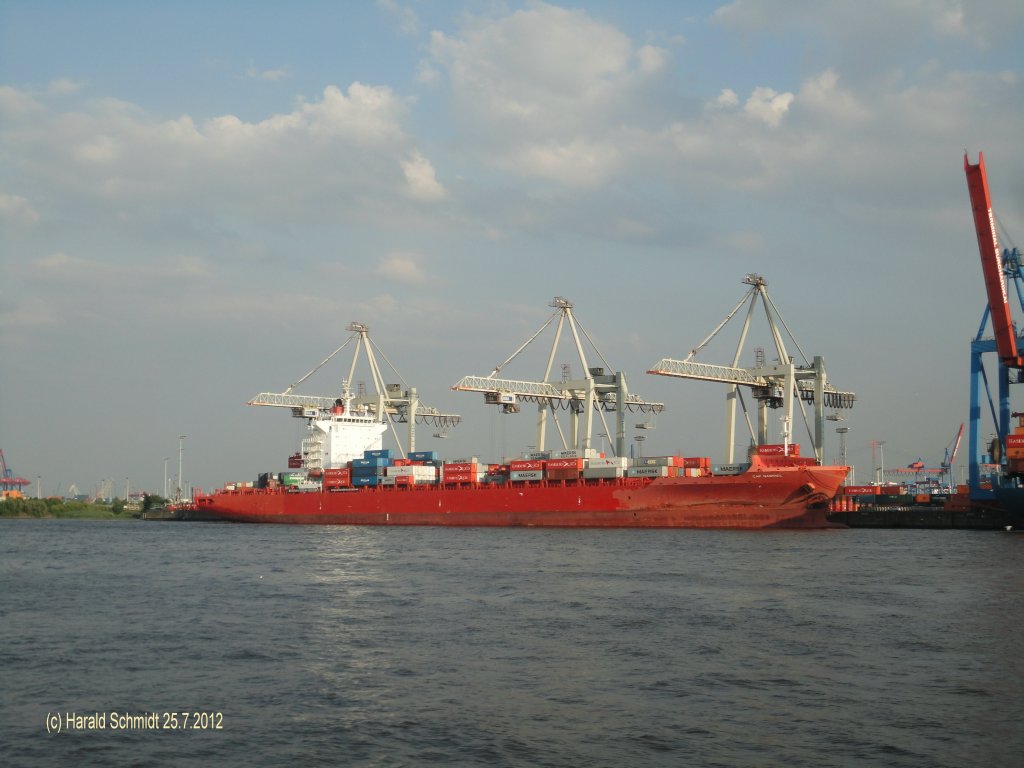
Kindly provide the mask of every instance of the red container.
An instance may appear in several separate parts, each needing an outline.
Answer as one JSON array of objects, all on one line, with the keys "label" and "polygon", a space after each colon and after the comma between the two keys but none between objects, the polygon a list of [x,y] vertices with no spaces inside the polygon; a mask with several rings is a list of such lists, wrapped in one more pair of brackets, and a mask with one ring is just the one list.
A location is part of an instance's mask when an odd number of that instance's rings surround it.
[{"label": "red container", "polygon": [[875,495],[878,491],[878,486],[845,486],[842,491],[847,495]]},{"label": "red container", "polygon": [[757,451],[759,455],[768,456],[782,456],[787,455],[792,457],[796,457],[800,456],[800,448],[799,444],[791,443],[787,454],[784,444],[766,444],[758,446]]},{"label": "red container", "polygon": [[580,458],[568,458],[564,459],[551,459],[544,461],[544,467],[549,477],[552,470],[572,469],[578,472],[582,470],[584,465],[584,459]]},{"label": "red container", "polygon": [[548,480],[574,480],[579,479],[581,470],[573,468],[556,468],[554,469],[548,468],[545,473]]},{"label": "red container", "polygon": [[395,485],[398,486],[405,486],[414,484],[414,477],[410,475],[405,475],[403,476],[398,476],[394,477]]},{"label": "red container", "polygon": [[681,460],[681,467],[688,469],[710,469],[710,458],[706,457],[684,457],[677,462],[678,467]]},{"label": "red container", "polygon": [[335,468],[333,469],[329,469],[323,470],[323,475],[325,479],[349,479],[351,475],[351,471],[350,468]]},{"label": "red container", "polygon": [[404,459],[398,458],[400,459],[393,459],[391,463],[392,466],[410,466],[412,462],[408,459]]},{"label": "red container", "polygon": [[449,472],[478,472],[479,465],[475,462],[470,463],[461,463],[445,464],[441,466],[446,476]]},{"label": "red container", "polygon": [[509,462],[509,470],[514,472],[543,470],[545,462],[541,460],[518,460]]}]

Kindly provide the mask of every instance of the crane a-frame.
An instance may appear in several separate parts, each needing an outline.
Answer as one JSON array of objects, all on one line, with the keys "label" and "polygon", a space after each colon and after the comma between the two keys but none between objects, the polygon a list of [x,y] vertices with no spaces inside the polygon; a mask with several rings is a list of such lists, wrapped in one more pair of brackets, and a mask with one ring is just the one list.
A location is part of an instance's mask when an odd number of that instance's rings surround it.
[{"label": "crane a-frame", "polygon": [[[614,450],[616,456],[626,456],[626,436],[625,415],[626,411],[653,414],[661,413],[665,405],[655,402],[649,402],[628,391],[625,374],[621,372],[606,373],[606,368],[589,366],[585,348],[580,337],[581,332],[610,371],[610,366],[574,315],[572,302],[562,297],[555,297],[549,305],[555,310],[537,332],[487,376],[465,376],[451,388],[457,391],[483,392],[486,403],[501,406],[506,413],[519,413],[519,401],[536,402],[538,409],[536,447],[539,452],[545,449],[549,413],[564,448],[591,449],[594,415],[598,415],[606,435],[613,434],[605,419],[605,411],[615,411]],[[498,378],[498,374],[558,319],[545,371],[540,380],[518,380]],[[584,372],[583,379],[553,379],[552,370],[562,331],[567,327],[571,334],[576,353]],[[570,414],[570,435],[566,437],[557,418],[558,408],[566,408]]]},{"label": "crane a-frame", "polygon": [[[394,432],[394,422],[406,424],[406,442],[404,446],[400,437],[395,433],[396,444],[402,453],[415,451],[416,423],[424,423],[444,430],[459,425],[462,416],[443,413],[421,402],[416,388],[408,385],[380,349],[370,339],[368,325],[360,322],[351,322],[347,328],[351,333],[347,340],[320,363],[281,393],[261,392],[250,400],[249,405],[281,407],[290,408],[294,417],[312,419],[319,409],[329,409],[338,401],[337,397],[299,394],[292,391],[312,376],[347,346],[354,342],[353,355],[347,378],[342,381],[342,394],[346,393],[354,378],[361,353],[365,354],[373,384],[374,394],[361,393],[348,399],[352,406],[371,414],[382,424],[388,424]],[[388,364],[395,375],[402,380],[401,384],[386,383],[374,353],[375,348]]]},{"label": "crane a-frame", "polygon": [[[1013,323],[1009,298],[1008,281],[1013,284],[1020,309],[1024,312],[1024,276],[1018,249],[1000,251],[983,154],[979,152],[978,164],[971,164],[965,152],[964,166],[987,297],[987,302],[977,334],[971,345],[971,377],[969,415],[969,488],[972,501],[994,500],[1002,488],[1008,490],[1015,480],[1001,470],[992,482],[983,482],[982,467],[985,463],[1005,466],[1004,457],[1011,416],[1009,384],[1022,381],[1022,374],[1016,373],[1011,379],[1011,371],[1024,371],[1024,337],[1019,337]],[[989,461],[984,463],[980,442],[981,392],[984,388],[997,433],[994,450],[990,450]],[[993,402],[982,354],[996,352],[998,360],[998,412]],[[984,339],[984,332],[990,318],[994,337]]]},{"label": "crane a-frame", "polygon": [[[822,464],[824,458],[825,408],[845,409],[854,407],[855,393],[837,390],[827,379],[823,357],[816,356],[810,362],[792,335],[767,291],[768,280],[758,274],[747,274],[742,282],[751,287],[725,319],[683,360],[663,359],[654,364],[648,373],[652,374],[723,383],[729,385],[727,392],[725,451],[726,463],[734,461],[735,429],[735,406],[737,399],[747,412],[739,387],[748,387],[757,403],[757,432],[747,416],[747,424],[752,445],[763,445],[769,441],[767,412],[768,408],[782,408],[781,439],[786,447],[792,439],[793,403],[811,403],[814,407],[814,430],[811,436],[816,459]],[[753,315],[758,304],[762,305],[776,350],[779,363],[772,365],[761,364],[750,368],[738,367]],[[719,365],[697,362],[694,358],[737,314],[745,304],[747,309],[737,348],[731,365]],[[804,365],[798,367],[787,351],[782,328],[803,357]]]}]

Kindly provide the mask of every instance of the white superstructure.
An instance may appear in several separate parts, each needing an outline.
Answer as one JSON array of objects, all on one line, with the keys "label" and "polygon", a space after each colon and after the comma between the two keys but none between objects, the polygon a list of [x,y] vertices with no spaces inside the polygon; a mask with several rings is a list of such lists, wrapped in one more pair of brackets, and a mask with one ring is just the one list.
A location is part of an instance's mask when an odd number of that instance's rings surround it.
[{"label": "white superstructure", "polygon": [[331,469],[345,467],[351,460],[364,458],[364,451],[381,449],[387,425],[381,421],[364,406],[352,406],[353,395],[345,384],[342,396],[330,408],[309,408],[303,410],[303,414],[308,420],[308,434],[302,439],[301,452],[305,469]]}]

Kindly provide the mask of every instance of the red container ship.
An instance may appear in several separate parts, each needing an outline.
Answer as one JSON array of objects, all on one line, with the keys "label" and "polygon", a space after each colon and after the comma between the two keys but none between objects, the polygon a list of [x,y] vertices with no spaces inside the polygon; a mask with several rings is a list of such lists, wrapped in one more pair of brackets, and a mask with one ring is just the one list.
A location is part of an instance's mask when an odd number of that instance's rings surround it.
[{"label": "red container ship", "polygon": [[663,477],[626,477],[528,481],[464,481],[406,485],[369,485],[304,491],[292,486],[223,489],[194,499],[197,512],[225,520],[255,523],[386,525],[694,528],[813,528],[842,527],[827,520],[828,505],[848,472],[846,467],[818,466],[812,458],[753,456],[751,466],[741,474]]},{"label": "red container ship", "polygon": [[300,454],[306,466],[298,471],[262,476],[257,483],[230,484],[211,494],[197,494],[192,503],[198,517],[253,523],[388,525],[701,528],[815,528],[841,527],[827,519],[828,506],[846,475],[847,467],[819,466],[814,459],[799,457],[799,445],[761,445],[748,464],[713,468],[708,458],[673,457],[607,458],[590,449],[534,453],[506,464],[482,464],[475,457],[440,461],[434,452],[410,452],[408,458],[392,458],[391,451],[380,447],[385,426],[367,409],[355,405],[348,391],[328,409],[305,409],[310,429]]},{"label": "red container ship", "polygon": [[[472,457],[442,461],[434,451],[414,452],[414,425],[428,418],[441,429],[457,424],[460,417],[442,414],[421,404],[415,389],[383,384],[364,323],[351,323],[356,356],[338,399],[271,392],[257,395],[249,404],[284,407],[307,422],[307,436],[287,464],[293,471],[262,475],[258,482],[232,483],[211,494],[196,494],[192,508],[199,517],[255,523],[381,525],[696,528],[814,528],[843,527],[827,518],[829,507],[848,471],[846,466],[822,466],[816,457],[800,457],[799,446],[784,438],[781,444],[767,444],[765,428],[747,463],[713,466],[708,458],[675,456],[626,458],[625,412],[660,413],[664,405],[645,401],[628,390],[624,375],[588,366],[570,302],[557,296],[552,304],[558,324],[549,360],[553,360],[563,325],[571,330],[585,374],[582,379],[551,380],[551,362],[541,381],[517,381],[496,376],[525,346],[486,377],[465,377],[452,389],[482,393],[486,403],[498,406],[507,414],[518,413],[522,402],[538,404],[538,445],[543,447],[548,416],[566,441],[555,412],[560,409],[572,419],[570,442],[581,447],[556,451],[533,451],[505,464],[485,464]],[[789,365],[747,370],[703,365],[697,377],[755,387],[755,397],[766,398],[774,408],[789,400],[783,424],[789,424],[796,395],[815,402],[820,434],[824,402],[841,396],[825,386],[823,364],[797,369],[783,350],[779,357]],[[347,388],[361,350],[365,349],[377,393],[355,395]],[[399,447],[397,456],[382,448],[382,436],[396,422],[409,428],[408,453]],[[594,420],[599,418],[604,436],[615,437],[612,458],[590,448]],[[650,373],[691,375],[686,365],[663,359]],[[752,301],[759,299],[767,281],[750,275]],[[605,421],[605,413],[615,413],[614,426]]]}]

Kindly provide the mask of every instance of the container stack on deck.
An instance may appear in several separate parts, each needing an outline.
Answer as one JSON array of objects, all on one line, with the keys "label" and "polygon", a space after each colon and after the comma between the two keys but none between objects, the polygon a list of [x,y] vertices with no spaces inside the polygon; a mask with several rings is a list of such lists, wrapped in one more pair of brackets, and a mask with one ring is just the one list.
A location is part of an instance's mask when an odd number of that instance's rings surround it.
[{"label": "container stack on deck", "polygon": [[[282,487],[289,492],[316,491],[332,492],[367,487],[442,485],[472,486],[493,483],[545,483],[565,481],[571,482],[623,478],[697,477],[714,474],[734,474],[744,470],[748,465],[725,465],[713,467],[708,457],[657,456],[633,458],[608,457],[594,449],[526,452],[522,457],[503,464],[488,464],[473,456],[441,460],[434,451],[411,452],[407,458],[394,458],[390,449],[365,451],[363,458],[350,461],[344,467],[311,471],[291,469],[277,474],[261,473],[255,486],[263,489]],[[235,483],[228,490],[252,484]]]}]

